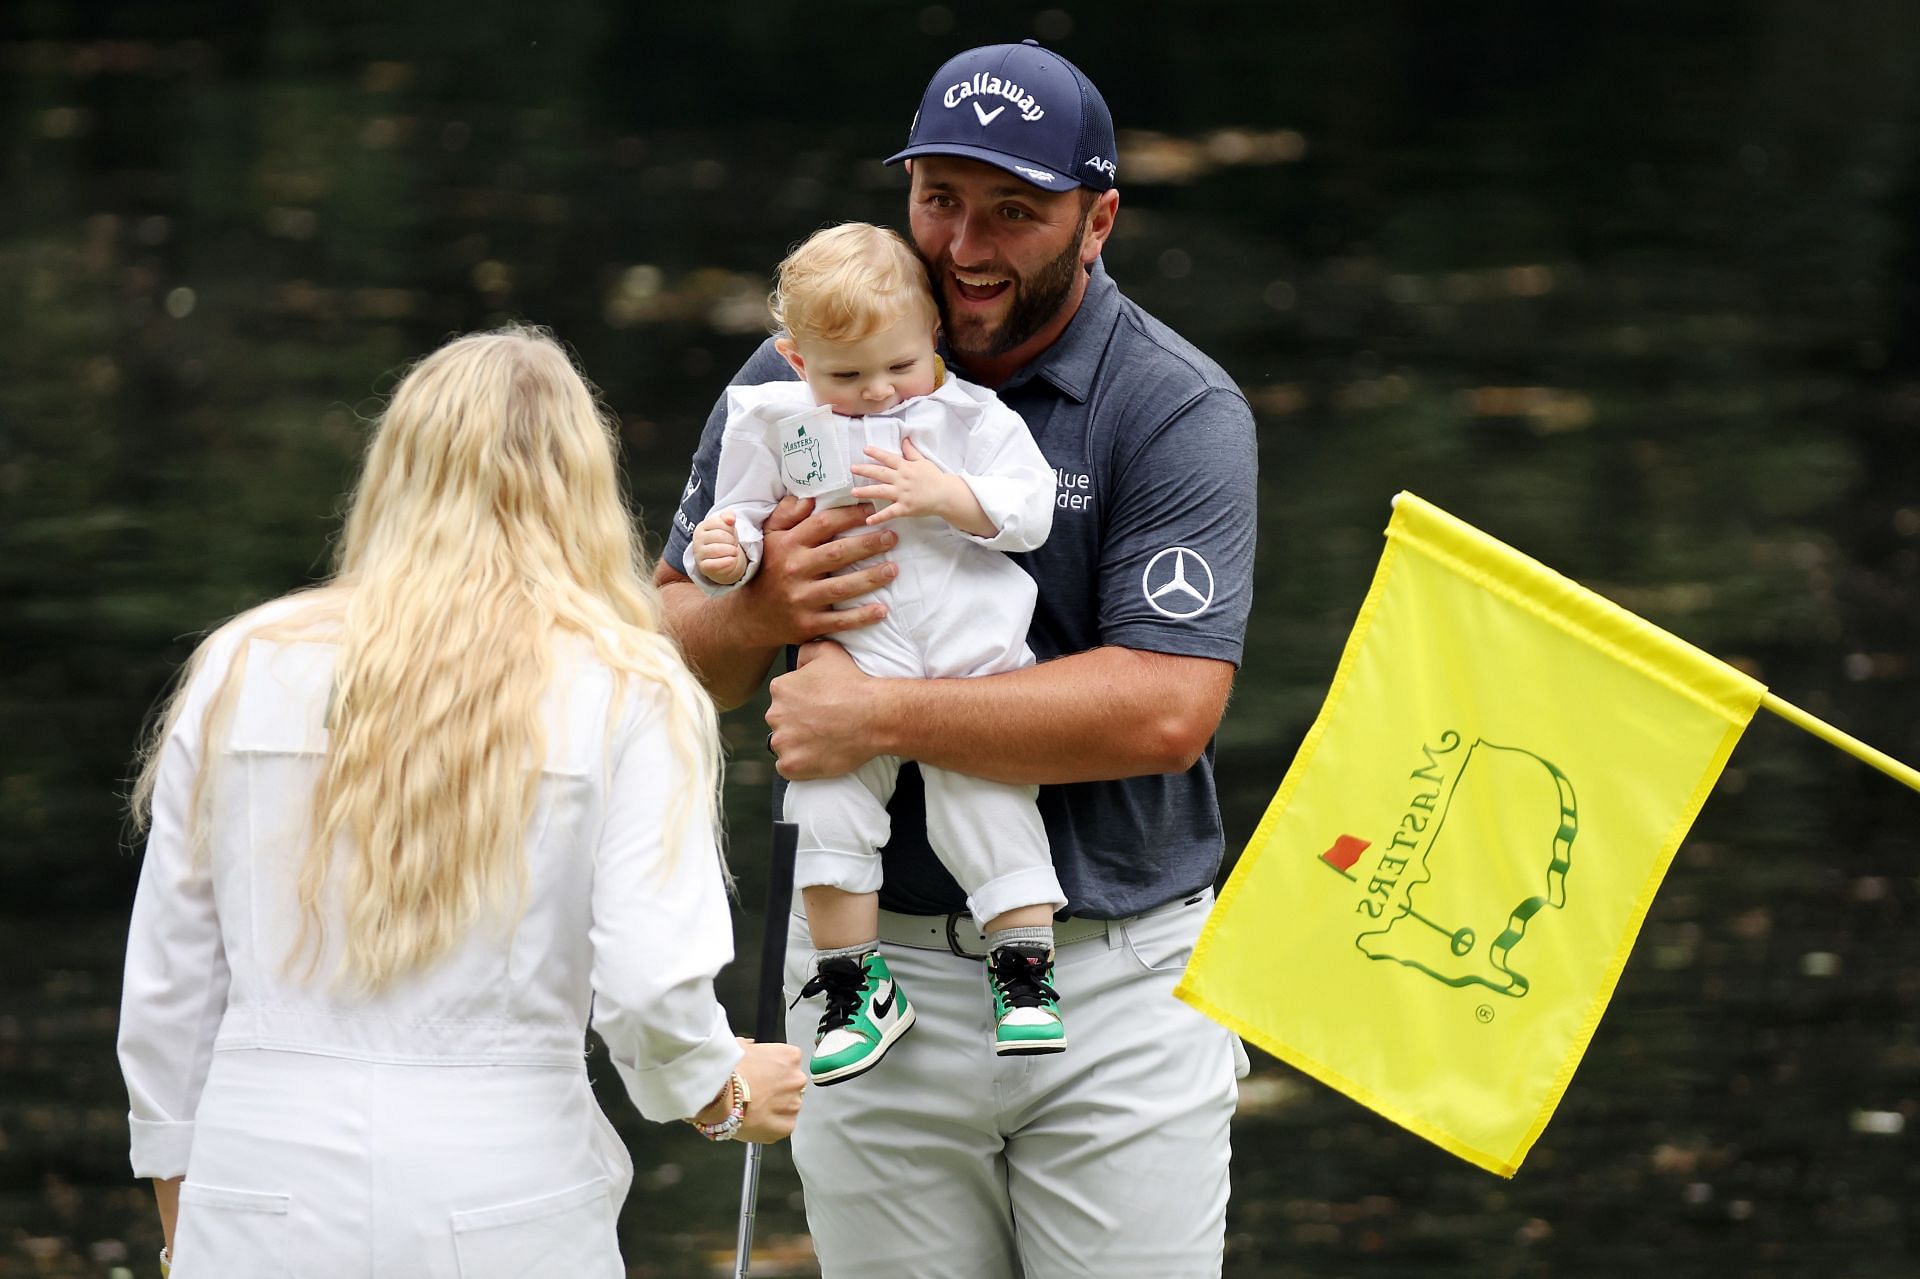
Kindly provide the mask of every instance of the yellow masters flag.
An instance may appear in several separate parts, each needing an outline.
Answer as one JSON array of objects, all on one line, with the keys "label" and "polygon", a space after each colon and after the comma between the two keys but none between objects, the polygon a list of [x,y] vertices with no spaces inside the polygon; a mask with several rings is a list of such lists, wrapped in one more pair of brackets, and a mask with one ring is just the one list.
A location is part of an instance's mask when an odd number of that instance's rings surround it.
[{"label": "yellow masters flag", "polygon": [[1664,872],[1765,691],[1757,682],[1410,494],[1397,497],[1386,548],[1322,709],[1215,907],[1177,994],[1247,1039],[1466,1160],[1511,1177],[1552,1114],[1593,1034]]}]

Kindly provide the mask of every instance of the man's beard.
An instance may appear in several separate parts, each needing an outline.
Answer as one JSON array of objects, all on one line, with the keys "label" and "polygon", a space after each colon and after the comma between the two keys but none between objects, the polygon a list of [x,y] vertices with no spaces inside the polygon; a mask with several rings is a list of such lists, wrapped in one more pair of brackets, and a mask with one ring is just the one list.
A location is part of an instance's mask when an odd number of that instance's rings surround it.
[{"label": "man's beard", "polygon": [[996,328],[981,332],[973,325],[964,330],[955,323],[949,309],[947,289],[953,267],[950,255],[943,255],[936,269],[942,277],[931,281],[949,346],[959,357],[994,358],[1016,348],[1031,339],[1055,318],[1071,294],[1076,283],[1076,273],[1081,272],[1080,252],[1091,207],[1083,214],[1070,244],[1029,278],[1014,277],[1014,300],[1006,316]]}]

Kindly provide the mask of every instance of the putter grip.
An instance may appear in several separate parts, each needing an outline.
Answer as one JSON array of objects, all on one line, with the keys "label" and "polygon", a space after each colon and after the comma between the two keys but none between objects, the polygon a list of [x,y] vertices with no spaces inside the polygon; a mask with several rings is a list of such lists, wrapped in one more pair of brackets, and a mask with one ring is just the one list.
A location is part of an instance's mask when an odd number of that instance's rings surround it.
[{"label": "putter grip", "polygon": [[760,965],[758,1001],[755,1020],[755,1038],[762,1043],[784,1042],[785,1018],[783,991],[783,972],[791,906],[795,854],[797,845],[797,826],[791,822],[775,821],[773,827],[766,907]]}]

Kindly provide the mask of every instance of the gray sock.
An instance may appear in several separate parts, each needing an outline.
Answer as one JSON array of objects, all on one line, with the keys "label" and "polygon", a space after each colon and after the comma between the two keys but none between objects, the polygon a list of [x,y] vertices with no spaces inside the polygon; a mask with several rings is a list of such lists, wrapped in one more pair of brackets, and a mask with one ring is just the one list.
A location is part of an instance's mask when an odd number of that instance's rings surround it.
[{"label": "gray sock", "polygon": [[990,930],[985,934],[989,953],[1007,944],[1036,945],[1043,947],[1051,954],[1054,948],[1054,932],[1051,924]]},{"label": "gray sock", "polygon": [[818,960],[823,961],[836,958],[848,958],[858,963],[869,953],[877,950],[879,943],[877,936],[873,940],[851,946],[820,950],[816,952]]}]

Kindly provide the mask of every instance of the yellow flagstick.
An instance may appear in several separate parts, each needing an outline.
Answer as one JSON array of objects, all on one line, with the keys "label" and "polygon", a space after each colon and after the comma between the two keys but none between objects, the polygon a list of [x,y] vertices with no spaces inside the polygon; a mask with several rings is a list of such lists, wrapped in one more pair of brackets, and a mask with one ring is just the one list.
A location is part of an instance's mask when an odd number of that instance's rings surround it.
[{"label": "yellow flagstick", "polygon": [[1767,691],[1760,700],[1762,707],[1915,790],[1920,792],[1920,771],[1913,768],[1869,746]]}]

